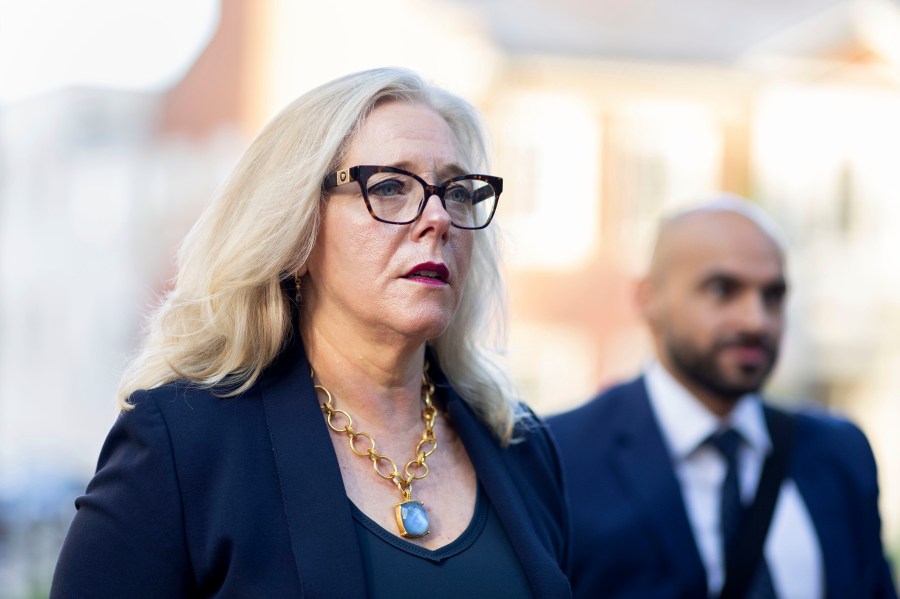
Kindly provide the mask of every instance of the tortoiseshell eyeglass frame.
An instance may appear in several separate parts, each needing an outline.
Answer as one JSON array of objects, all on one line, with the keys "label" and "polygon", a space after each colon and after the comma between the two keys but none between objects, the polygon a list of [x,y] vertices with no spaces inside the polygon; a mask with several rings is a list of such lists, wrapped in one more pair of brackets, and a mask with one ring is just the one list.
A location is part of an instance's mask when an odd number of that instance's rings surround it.
[{"label": "tortoiseshell eyeglass frame", "polygon": [[[473,204],[487,199],[492,191],[495,199],[494,205],[485,223],[477,226],[464,226],[451,221],[452,226],[462,229],[473,230],[483,229],[489,225],[494,215],[503,187],[503,181],[501,177],[477,174],[466,174],[453,177],[437,185],[430,185],[420,177],[408,171],[396,167],[372,165],[359,165],[344,169],[340,169],[326,176],[323,182],[323,188],[327,190],[354,182],[358,183],[368,211],[372,218],[380,222],[402,225],[411,223],[420,217],[428,200],[432,195],[437,195],[446,211],[446,206],[444,194],[452,183],[462,180],[471,179],[481,181],[488,184],[474,191],[478,196],[473,200]],[[400,221],[387,220],[376,215],[368,198],[367,183],[370,176],[380,173],[393,173],[405,175],[411,177],[420,183],[424,189],[425,195],[420,202],[417,212],[414,217],[408,220]]]}]

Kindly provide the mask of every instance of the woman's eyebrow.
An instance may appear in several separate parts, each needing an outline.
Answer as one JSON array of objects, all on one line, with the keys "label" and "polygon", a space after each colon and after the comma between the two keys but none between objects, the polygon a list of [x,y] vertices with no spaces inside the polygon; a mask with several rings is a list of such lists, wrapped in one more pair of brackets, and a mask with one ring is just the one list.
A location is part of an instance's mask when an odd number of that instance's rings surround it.
[{"label": "woman's eyebrow", "polygon": [[445,179],[460,175],[469,174],[468,170],[457,164],[453,163],[454,164],[445,165],[440,171],[441,177]]},{"label": "woman's eyebrow", "polygon": [[[460,175],[469,174],[468,170],[455,163],[449,163],[441,167],[436,173],[441,180],[445,180]],[[408,160],[398,160],[400,161],[391,162],[384,165],[402,169],[413,173],[418,174],[414,164]]]}]

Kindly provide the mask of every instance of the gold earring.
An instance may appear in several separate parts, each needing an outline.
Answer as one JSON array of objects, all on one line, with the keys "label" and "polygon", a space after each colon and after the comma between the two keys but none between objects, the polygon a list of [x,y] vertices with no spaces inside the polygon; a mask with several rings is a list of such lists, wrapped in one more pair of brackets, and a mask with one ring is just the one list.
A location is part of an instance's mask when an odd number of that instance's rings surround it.
[{"label": "gold earring", "polygon": [[301,278],[299,272],[295,272],[294,276],[295,286],[295,300],[298,305],[302,302],[301,284]]}]

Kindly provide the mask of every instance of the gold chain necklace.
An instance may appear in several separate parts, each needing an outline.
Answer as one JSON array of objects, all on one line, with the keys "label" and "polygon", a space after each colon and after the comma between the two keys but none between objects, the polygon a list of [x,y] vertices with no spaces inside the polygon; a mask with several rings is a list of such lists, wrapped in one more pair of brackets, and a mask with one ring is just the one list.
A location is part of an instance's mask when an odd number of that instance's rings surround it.
[{"label": "gold chain necklace", "polygon": [[[395,505],[395,515],[400,535],[409,538],[418,538],[430,533],[428,515],[424,507],[424,502],[412,499],[411,494],[412,481],[424,478],[430,472],[425,460],[437,449],[437,441],[433,429],[436,413],[432,400],[435,388],[427,374],[429,364],[426,360],[422,377],[422,391],[424,402],[422,417],[425,424],[423,433],[415,448],[415,458],[407,462],[401,475],[392,459],[376,451],[375,441],[368,433],[354,430],[351,417],[346,411],[334,408],[331,392],[322,385],[314,385],[314,390],[323,392],[326,399],[321,405],[328,427],[336,433],[343,433],[348,436],[350,449],[357,455],[370,458],[375,472],[381,477],[394,483],[402,494],[402,501]],[[368,446],[357,447],[357,442],[361,436]],[[339,426],[334,420],[346,420],[344,426]],[[390,467],[389,473],[384,471]]]}]

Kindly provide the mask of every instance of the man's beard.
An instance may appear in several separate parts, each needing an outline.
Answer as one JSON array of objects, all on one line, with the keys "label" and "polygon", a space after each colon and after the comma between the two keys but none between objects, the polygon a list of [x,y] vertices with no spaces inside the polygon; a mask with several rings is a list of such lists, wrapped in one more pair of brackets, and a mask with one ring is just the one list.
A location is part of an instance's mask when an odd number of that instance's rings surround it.
[{"label": "man's beard", "polygon": [[[666,338],[666,349],[674,367],[695,384],[731,404],[745,394],[759,391],[776,363],[778,352],[778,342],[766,336],[744,334],[718,341],[708,351],[702,351],[689,342],[671,337]],[[765,351],[768,359],[758,366],[748,365],[740,368],[740,375],[729,376],[721,370],[716,359],[721,351],[732,347],[758,348]]]}]

